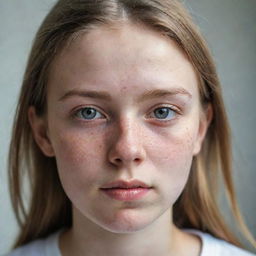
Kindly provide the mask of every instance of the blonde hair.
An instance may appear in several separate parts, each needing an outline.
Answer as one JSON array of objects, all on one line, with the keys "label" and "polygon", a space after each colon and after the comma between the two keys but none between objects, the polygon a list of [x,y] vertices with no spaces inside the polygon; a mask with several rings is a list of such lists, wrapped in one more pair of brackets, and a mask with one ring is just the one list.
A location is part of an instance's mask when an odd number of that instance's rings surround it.
[{"label": "blonde hair", "polygon": [[[181,228],[193,228],[204,231],[239,246],[242,246],[224,222],[217,201],[217,194],[219,178],[222,178],[231,210],[245,236],[255,246],[255,242],[243,221],[237,205],[232,179],[231,148],[230,133],[222,97],[220,85],[214,64],[205,42],[187,12],[179,1],[171,0],[59,0],[45,19],[36,35],[27,66],[16,112],[9,154],[9,178],[12,203],[21,231],[14,246],[17,247],[35,239],[46,236],[62,227],[72,226],[71,203],[63,191],[57,172],[57,168],[55,158],[46,157],[41,151],[34,140],[28,118],[28,107],[34,105],[37,115],[45,115],[47,107],[46,90],[49,71],[52,62],[55,57],[68,42],[81,32],[85,33],[96,26],[118,22],[124,19],[135,23],[145,25],[173,39],[187,55],[194,67],[200,80],[199,87],[202,104],[211,103],[213,110],[213,118],[208,130],[200,153],[194,157],[188,182],[184,190],[175,204],[173,209],[174,223]],[[24,173],[28,176],[31,187],[31,196],[28,210],[25,205],[22,193]]]}]

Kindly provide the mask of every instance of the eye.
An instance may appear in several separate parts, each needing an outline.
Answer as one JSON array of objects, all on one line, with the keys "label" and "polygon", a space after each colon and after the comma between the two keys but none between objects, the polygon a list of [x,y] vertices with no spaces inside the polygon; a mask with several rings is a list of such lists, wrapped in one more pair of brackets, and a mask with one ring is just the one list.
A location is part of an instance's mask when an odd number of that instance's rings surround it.
[{"label": "eye", "polygon": [[82,108],[78,110],[75,114],[75,116],[77,116],[79,118],[87,120],[99,119],[105,116],[99,112],[99,111],[94,108],[88,107],[84,107],[86,108]]},{"label": "eye", "polygon": [[162,108],[158,108],[153,111],[153,114],[155,118],[165,120],[170,120],[174,118],[175,118],[176,114],[177,114],[176,111],[171,108],[167,107],[160,107]]}]

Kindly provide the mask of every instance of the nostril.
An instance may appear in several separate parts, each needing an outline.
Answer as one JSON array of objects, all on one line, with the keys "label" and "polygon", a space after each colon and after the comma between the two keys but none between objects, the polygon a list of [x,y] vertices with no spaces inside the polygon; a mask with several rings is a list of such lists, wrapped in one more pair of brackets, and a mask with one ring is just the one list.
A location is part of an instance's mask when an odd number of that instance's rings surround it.
[{"label": "nostril", "polygon": [[[119,164],[123,162],[124,161],[120,158],[116,158],[115,161],[116,164]],[[137,163],[138,163],[142,160],[139,158],[135,158],[133,161]]]}]

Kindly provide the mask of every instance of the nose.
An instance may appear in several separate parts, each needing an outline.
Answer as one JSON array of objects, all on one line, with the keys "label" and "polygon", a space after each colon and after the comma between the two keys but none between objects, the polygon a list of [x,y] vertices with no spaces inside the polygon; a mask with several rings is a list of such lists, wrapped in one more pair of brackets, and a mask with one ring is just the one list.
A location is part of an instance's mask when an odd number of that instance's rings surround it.
[{"label": "nose", "polygon": [[119,122],[117,128],[112,135],[112,142],[108,154],[108,158],[109,162],[118,167],[130,167],[134,165],[139,165],[145,160],[146,154],[143,144],[143,135],[142,130],[137,123],[130,120],[122,121]]}]

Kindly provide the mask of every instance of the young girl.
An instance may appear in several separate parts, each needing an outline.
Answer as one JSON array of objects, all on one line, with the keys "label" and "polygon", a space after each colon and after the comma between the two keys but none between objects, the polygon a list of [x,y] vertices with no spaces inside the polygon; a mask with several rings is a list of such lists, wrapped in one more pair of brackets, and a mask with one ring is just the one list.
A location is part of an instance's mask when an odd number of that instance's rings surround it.
[{"label": "young girl", "polygon": [[[231,175],[231,156],[229,130],[218,79],[214,65],[205,43],[183,6],[175,0],[60,0],[49,13],[38,32],[30,56],[21,92],[15,120],[9,158],[10,186],[14,209],[21,229],[13,250],[9,255],[61,255],[162,256],[202,256],[253,255],[240,248],[240,243],[225,224],[217,202],[218,181],[222,178],[234,216],[248,240],[254,245],[256,244],[243,222],[237,206]],[[31,182],[31,200],[28,208],[24,205],[21,185],[25,169]]]}]

